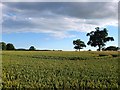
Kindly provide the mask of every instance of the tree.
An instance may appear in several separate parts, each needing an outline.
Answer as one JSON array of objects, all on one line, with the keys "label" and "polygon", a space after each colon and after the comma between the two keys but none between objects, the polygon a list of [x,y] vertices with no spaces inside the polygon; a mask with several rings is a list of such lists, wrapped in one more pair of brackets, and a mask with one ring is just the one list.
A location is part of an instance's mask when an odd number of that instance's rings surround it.
[{"label": "tree", "polygon": [[13,44],[9,43],[6,45],[6,50],[15,50],[15,48]]},{"label": "tree", "polygon": [[31,51],[36,50],[34,46],[32,46],[28,49]]},{"label": "tree", "polygon": [[96,29],[96,31],[92,31],[89,33],[87,33],[87,36],[90,36],[89,40],[87,44],[95,47],[98,46],[99,47],[98,50],[99,52],[104,45],[105,47],[105,43],[109,41],[114,41],[114,38],[112,37],[108,37],[108,32],[106,28],[102,29],[104,30],[99,30],[99,27],[94,28]]},{"label": "tree", "polygon": [[80,51],[80,49],[83,49],[83,47],[86,47],[85,43],[79,39],[73,41],[73,45],[75,45],[74,49],[76,49]]},{"label": "tree", "polygon": [[0,50],[6,50],[6,43],[4,42],[0,42]]},{"label": "tree", "polygon": [[120,48],[115,46],[110,46],[104,49],[106,51],[118,51]]}]

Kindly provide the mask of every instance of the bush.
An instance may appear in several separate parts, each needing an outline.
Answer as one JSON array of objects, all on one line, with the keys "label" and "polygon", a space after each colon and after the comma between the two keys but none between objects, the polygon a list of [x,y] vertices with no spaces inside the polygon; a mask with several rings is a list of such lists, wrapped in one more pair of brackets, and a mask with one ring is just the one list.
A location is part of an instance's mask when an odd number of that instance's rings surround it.
[{"label": "bush", "polygon": [[119,49],[119,47],[114,46],[110,46],[106,48],[105,47],[105,51],[118,51]]}]

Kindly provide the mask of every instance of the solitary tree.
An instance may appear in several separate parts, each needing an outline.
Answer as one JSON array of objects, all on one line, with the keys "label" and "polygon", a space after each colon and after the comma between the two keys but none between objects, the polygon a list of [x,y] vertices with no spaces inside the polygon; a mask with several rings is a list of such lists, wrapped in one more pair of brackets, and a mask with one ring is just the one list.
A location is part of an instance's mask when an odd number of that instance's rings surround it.
[{"label": "solitary tree", "polygon": [[83,49],[83,47],[86,47],[85,43],[79,39],[73,41],[73,45],[75,45],[74,49],[76,49],[80,51],[80,49]]},{"label": "solitary tree", "polygon": [[13,44],[9,43],[6,45],[6,50],[15,50],[15,48]]},{"label": "solitary tree", "polygon": [[6,43],[4,42],[0,42],[0,50],[6,50]]},{"label": "solitary tree", "polygon": [[36,50],[34,46],[32,46],[28,49],[31,51],[32,51]]},{"label": "solitary tree", "polygon": [[104,45],[105,47],[105,43],[109,41],[114,41],[114,38],[112,37],[108,37],[108,32],[106,28],[102,29],[104,30],[99,30],[99,27],[94,28],[96,29],[96,31],[92,31],[89,33],[87,33],[87,36],[90,36],[89,40],[87,44],[95,47],[98,46],[99,47],[98,50],[99,52]]}]

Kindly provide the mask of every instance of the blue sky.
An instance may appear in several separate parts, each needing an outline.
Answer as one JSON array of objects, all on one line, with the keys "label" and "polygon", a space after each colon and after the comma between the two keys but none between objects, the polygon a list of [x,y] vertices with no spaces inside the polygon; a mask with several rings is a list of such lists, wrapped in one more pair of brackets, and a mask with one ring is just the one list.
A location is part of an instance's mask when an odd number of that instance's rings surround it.
[{"label": "blue sky", "polygon": [[[106,28],[108,29],[109,36],[113,36],[115,40],[116,41],[106,43],[106,47],[110,45],[114,46],[118,46],[118,25],[117,16],[118,18],[117,11],[117,3],[115,2],[83,2],[76,2],[78,3],[73,2],[69,3],[61,2],[33,2],[26,2],[19,3],[18,2],[4,3],[6,2],[2,3],[2,20],[3,18],[2,25],[2,41],[6,42],[7,43],[12,43],[14,44],[16,48],[24,48],[28,49],[31,45],[35,46],[35,48],[40,49],[49,49],[54,50],[52,49],[67,50],[74,50],[73,47],[73,40],[80,39],[86,43],[84,44],[87,44],[89,37],[86,36],[87,33],[95,30],[95,27],[100,27],[101,29]],[[88,46],[82,50],[86,50],[91,49],[95,50],[98,48]]]}]

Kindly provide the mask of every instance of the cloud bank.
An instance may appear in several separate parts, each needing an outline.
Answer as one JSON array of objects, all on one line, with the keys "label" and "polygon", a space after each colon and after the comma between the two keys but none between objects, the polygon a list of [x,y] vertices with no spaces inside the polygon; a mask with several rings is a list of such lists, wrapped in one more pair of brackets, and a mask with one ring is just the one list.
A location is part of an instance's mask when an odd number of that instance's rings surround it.
[{"label": "cloud bank", "polygon": [[75,35],[69,33],[70,31],[81,32],[91,32],[89,31],[94,30],[95,27],[98,27],[117,26],[118,22],[117,23],[118,13],[118,7],[117,2],[18,2],[3,2],[2,5],[2,12],[3,10],[2,16],[3,14],[2,21],[3,33],[23,33],[27,32],[40,33],[47,33],[51,36],[62,38],[75,37]]}]

